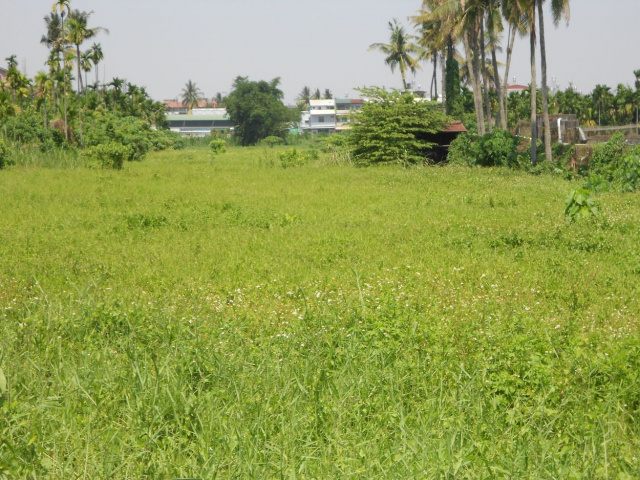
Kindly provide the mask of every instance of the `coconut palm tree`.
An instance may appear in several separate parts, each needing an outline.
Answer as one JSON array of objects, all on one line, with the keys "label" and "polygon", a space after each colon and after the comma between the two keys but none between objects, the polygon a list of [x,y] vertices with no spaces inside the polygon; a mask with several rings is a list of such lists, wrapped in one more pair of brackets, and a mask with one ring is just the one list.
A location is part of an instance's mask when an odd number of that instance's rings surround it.
[{"label": "coconut palm tree", "polygon": [[102,27],[98,27],[88,28],[88,22],[89,18],[93,12],[86,12],[77,10],[73,10],[69,16],[68,29],[68,40],[76,47],[76,58],[78,78],[77,87],[80,94],[82,90],[82,76],[81,72],[82,62],[82,56],[80,50],[80,46],[84,41],[92,38],[102,32],[109,33],[108,30]]},{"label": "coconut palm tree", "polygon": [[[64,32],[65,31],[64,22],[65,14],[70,13],[70,0],[55,0],[52,7],[52,11],[54,14],[60,11],[60,30],[61,28],[59,48],[61,53],[66,43]],[[68,142],[68,121],[67,116],[66,93],[66,69],[63,64],[63,108],[64,122],[65,138]]]},{"label": "coconut palm tree", "polygon": [[100,44],[95,42],[89,50],[91,60],[95,68],[96,74],[96,87],[99,83],[99,77],[98,64],[104,59],[104,55]]},{"label": "coconut palm tree", "polygon": [[527,6],[528,22],[530,45],[531,84],[530,82],[531,94],[531,139],[530,160],[533,167],[537,162],[537,150],[536,152],[538,134],[537,127],[537,112],[536,59],[536,6],[538,0],[530,0]]},{"label": "coconut palm tree", "polygon": [[504,107],[505,116],[502,120],[502,129],[507,130],[507,91],[510,66],[516,34],[522,36],[526,35],[526,24],[525,5],[523,0],[501,0],[501,8],[502,14],[507,22],[509,27],[507,46],[505,69],[503,79],[503,96],[502,100]]},{"label": "coconut palm tree", "polygon": [[386,55],[385,62],[390,68],[393,73],[397,67],[401,73],[404,91],[408,90],[406,79],[406,71],[408,70],[414,73],[420,68],[416,57],[421,54],[421,48],[412,42],[412,36],[406,34],[403,27],[399,25],[397,20],[393,18],[393,22],[389,22],[388,25],[390,32],[390,39],[388,44],[380,43],[370,44],[369,51],[377,50]]},{"label": "coconut palm tree", "polygon": [[182,103],[187,106],[191,110],[197,108],[203,98],[202,91],[198,88],[196,84],[189,79],[185,87],[182,91]]}]

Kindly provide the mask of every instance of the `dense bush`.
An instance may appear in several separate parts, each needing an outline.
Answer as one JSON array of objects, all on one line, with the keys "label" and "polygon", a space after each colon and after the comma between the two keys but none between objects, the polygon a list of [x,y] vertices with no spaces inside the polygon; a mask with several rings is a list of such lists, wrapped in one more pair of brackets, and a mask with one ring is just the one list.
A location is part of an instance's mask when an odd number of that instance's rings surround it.
[{"label": "dense bush", "polygon": [[518,138],[503,130],[495,130],[494,132],[486,134],[478,138],[474,146],[476,160],[476,164],[483,166],[506,166],[513,167],[517,165],[518,155]]},{"label": "dense bush", "polygon": [[226,152],[226,142],[223,140],[219,139],[215,139],[210,141],[209,146],[211,152],[214,156],[218,154],[221,154]]},{"label": "dense bush", "polygon": [[102,168],[122,169],[125,160],[130,160],[133,155],[131,146],[118,143],[113,141],[107,142],[87,148],[86,153],[88,156],[98,160],[99,164]]},{"label": "dense bush", "polygon": [[272,148],[276,145],[280,145],[285,143],[285,140],[281,137],[272,135],[265,138],[260,141],[260,144],[268,146]]},{"label": "dense bush", "polygon": [[428,153],[434,144],[429,138],[429,134],[433,134],[443,129],[449,120],[433,103],[423,101],[413,96],[395,91],[390,92],[380,88],[361,89],[362,94],[370,99],[358,113],[348,138],[353,160],[360,165],[368,165],[382,163],[400,163],[404,165],[424,162]]},{"label": "dense bush", "polygon": [[280,163],[283,168],[298,167],[302,166],[313,160],[317,160],[319,156],[317,151],[313,150],[307,152],[303,152],[295,148],[291,148],[283,152],[278,152],[278,158],[280,161]]},{"label": "dense bush", "polygon": [[54,148],[63,146],[65,142],[64,136],[59,130],[44,128],[42,124],[42,118],[38,115],[31,115],[23,114],[4,118],[0,123],[0,133],[7,139],[18,144],[26,146],[34,146],[43,151],[48,151]]},{"label": "dense bush", "polygon": [[472,166],[476,164],[473,138],[472,134],[466,133],[462,133],[455,138],[451,143],[448,150],[447,160],[449,164],[456,165]]},{"label": "dense bush", "polygon": [[501,130],[497,130],[492,133],[489,133],[474,139],[473,134],[461,134],[450,145],[447,160],[452,164],[466,165],[471,166],[475,165],[484,166],[499,166],[518,167],[518,137],[512,135],[508,132]]},{"label": "dense bush", "polygon": [[0,169],[4,168],[9,162],[10,149],[6,145],[2,139],[0,139]]},{"label": "dense bush", "polygon": [[615,134],[608,142],[595,146],[588,170],[588,177],[583,187],[594,192],[606,191],[611,189],[630,192],[637,190],[640,186],[640,146],[627,147],[623,134]]}]

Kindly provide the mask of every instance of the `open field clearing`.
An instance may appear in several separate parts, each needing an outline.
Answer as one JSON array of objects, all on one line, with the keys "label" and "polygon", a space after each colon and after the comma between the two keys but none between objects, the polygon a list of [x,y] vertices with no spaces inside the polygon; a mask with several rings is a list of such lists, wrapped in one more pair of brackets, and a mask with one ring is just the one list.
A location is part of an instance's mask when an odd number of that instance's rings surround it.
[{"label": "open field clearing", "polygon": [[8,382],[0,410],[0,477],[64,479],[283,478],[640,478],[640,196],[612,193],[598,195],[604,217],[569,224],[563,215],[566,193],[577,186],[558,177],[536,176],[505,169],[379,167],[364,169],[315,163],[297,168],[280,168],[274,149],[235,149],[213,160],[205,150],[154,153],[143,162],[126,163],[124,170],[11,168],[0,173],[0,366]]}]

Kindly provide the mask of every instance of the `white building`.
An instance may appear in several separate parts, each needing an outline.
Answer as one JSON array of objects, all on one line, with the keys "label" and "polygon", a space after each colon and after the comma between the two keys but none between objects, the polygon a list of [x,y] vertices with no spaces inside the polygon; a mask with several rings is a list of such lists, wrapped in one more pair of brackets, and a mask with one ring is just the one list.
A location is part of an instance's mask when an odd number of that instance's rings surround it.
[{"label": "white building", "polygon": [[302,112],[299,131],[302,132],[309,132],[313,134],[322,133],[331,133],[344,130],[349,128],[349,124],[354,120],[350,118],[351,114],[364,106],[364,101],[360,99],[323,99],[321,100],[310,100],[309,110]]}]

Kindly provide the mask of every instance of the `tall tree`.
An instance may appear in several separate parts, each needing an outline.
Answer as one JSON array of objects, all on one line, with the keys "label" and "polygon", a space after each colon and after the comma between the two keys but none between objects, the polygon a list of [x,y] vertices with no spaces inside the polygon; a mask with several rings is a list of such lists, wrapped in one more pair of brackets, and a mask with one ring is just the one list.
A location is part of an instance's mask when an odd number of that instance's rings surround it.
[{"label": "tall tree", "polygon": [[104,59],[104,55],[102,49],[101,44],[94,43],[90,49],[90,58],[95,68],[96,76],[96,86],[100,85],[99,84],[99,73],[98,66],[100,62]]},{"label": "tall tree", "polygon": [[399,69],[402,79],[404,91],[408,90],[408,86],[406,80],[406,72],[408,70],[414,73],[420,68],[416,56],[420,54],[421,50],[416,44],[412,43],[412,36],[405,33],[404,28],[398,24],[397,18],[387,24],[390,31],[389,44],[379,43],[370,44],[369,51],[379,51],[386,55],[385,62],[390,68],[393,73],[397,67]]},{"label": "tall tree", "polygon": [[[70,10],[70,0],[56,0],[53,4],[52,11],[54,13],[59,12],[60,16],[61,40],[59,46],[61,53],[64,49],[66,42],[64,22],[65,14],[68,14]],[[65,138],[68,142],[69,137],[68,132],[67,106],[66,101],[66,67],[63,63],[63,77],[62,81],[63,87],[63,110],[64,122]]]},{"label": "tall tree", "polygon": [[203,95],[202,91],[198,88],[195,82],[189,80],[185,86],[185,87],[182,91],[182,103],[186,106],[191,110],[198,107],[200,103],[203,99]]},{"label": "tall tree", "polygon": [[229,95],[227,101],[227,110],[234,125],[234,136],[239,139],[243,146],[252,145],[264,138],[271,135],[284,137],[290,124],[294,119],[295,112],[286,107],[282,102],[283,94],[279,88],[280,78],[275,78],[269,82],[263,81],[251,81],[246,77],[237,77],[233,84],[233,90]]},{"label": "tall tree", "polygon": [[77,80],[77,89],[78,93],[82,93],[82,56],[80,48],[84,41],[95,37],[98,33],[103,32],[108,33],[108,30],[102,27],[88,27],[88,22],[89,18],[93,12],[86,12],[78,10],[74,10],[69,14],[68,25],[68,41],[75,46],[76,52],[76,59],[78,79]]},{"label": "tall tree", "polygon": [[507,91],[511,61],[516,35],[522,36],[526,35],[526,7],[525,0],[501,0],[501,7],[502,13],[509,26],[507,45],[506,60],[502,89],[503,93],[502,97],[504,116],[502,120],[502,129],[507,130],[507,103],[508,93]]},{"label": "tall tree", "polygon": [[530,45],[531,84],[530,84],[531,94],[531,141],[530,160],[532,165],[535,166],[537,162],[537,140],[538,136],[537,127],[537,110],[536,61],[536,6],[537,0],[531,0],[528,10]]}]

